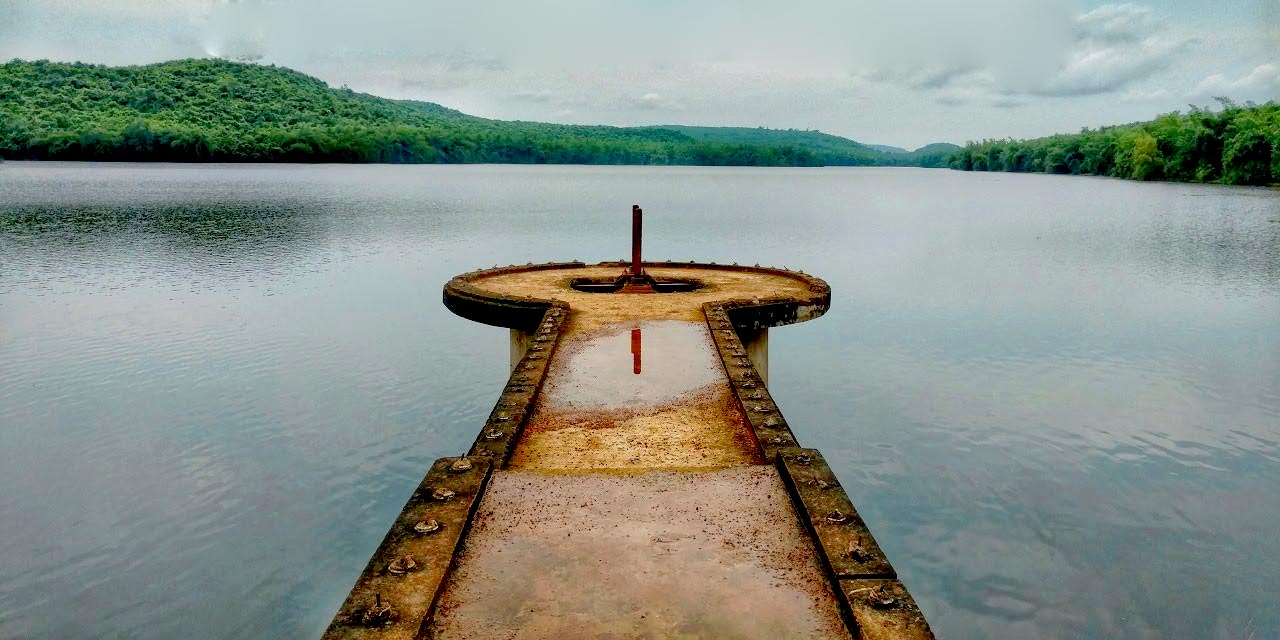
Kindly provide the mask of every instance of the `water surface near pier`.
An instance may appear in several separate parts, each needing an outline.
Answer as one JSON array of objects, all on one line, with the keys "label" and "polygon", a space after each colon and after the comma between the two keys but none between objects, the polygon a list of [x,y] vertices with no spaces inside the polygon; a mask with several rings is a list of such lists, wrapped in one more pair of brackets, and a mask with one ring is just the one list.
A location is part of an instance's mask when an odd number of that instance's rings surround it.
[{"label": "water surface near pier", "polygon": [[0,637],[301,637],[318,636],[432,459],[465,451],[496,399],[508,371],[506,333],[454,317],[440,303],[440,286],[453,274],[498,262],[619,259],[626,253],[630,204],[645,206],[647,255],[794,266],[823,277],[834,287],[833,309],[822,319],[771,333],[770,389],[804,445],[821,448],[936,630],[944,637],[1280,637],[1280,535],[1280,301],[1280,191],[1096,179],[896,169],[82,165],[6,163],[0,177]]}]

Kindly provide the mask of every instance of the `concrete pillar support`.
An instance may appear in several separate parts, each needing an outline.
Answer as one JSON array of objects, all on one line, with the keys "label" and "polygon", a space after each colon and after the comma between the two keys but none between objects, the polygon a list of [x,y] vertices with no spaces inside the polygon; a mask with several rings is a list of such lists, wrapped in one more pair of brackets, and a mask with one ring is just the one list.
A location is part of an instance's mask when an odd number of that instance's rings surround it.
[{"label": "concrete pillar support", "polygon": [[756,330],[744,330],[739,333],[745,351],[759,374],[763,382],[767,387],[769,378],[768,365],[768,327]]},{"label": "concrete pillar support", "polygon": [[514,371],[532,344],[534,333],[516,329],[510,330],[510,369]]}]

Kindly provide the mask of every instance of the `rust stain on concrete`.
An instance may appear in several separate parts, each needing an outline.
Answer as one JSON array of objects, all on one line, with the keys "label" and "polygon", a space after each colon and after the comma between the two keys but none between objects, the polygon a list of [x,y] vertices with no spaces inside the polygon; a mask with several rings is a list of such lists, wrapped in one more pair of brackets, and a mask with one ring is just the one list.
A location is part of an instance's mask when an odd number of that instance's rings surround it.
[{"label": "rust stain on concrete", "polygon": [[551,414],[537,412],[526,427],[509,464],[511,468],[574,470],[592,469],[713,468],[763,463],[758,446],[729,390],[713,386],[701,392],[678,398],[675,402],[657,407],[633,410],[565,410]]},{"label": "rust stain on concrete", "polygon": [[507,470],[493,477],[427,635],[433,638],[496,638],[848,638],[834,596],[775,469],[764,465],[698,472],[656,471],[640,474],[589,473],[569,475]]}]

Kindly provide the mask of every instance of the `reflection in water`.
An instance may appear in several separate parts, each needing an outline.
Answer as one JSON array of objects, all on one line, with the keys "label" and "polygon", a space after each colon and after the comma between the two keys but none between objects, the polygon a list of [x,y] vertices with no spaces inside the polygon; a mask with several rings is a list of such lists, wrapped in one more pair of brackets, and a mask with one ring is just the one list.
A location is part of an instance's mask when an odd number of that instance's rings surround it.
[{"label": "reflection in water", "polygon": [[[563,338],[555,356],[556,364],[539,399],[548,406],[569,406],[579,409],[631,409],[660,406],[686,399],[691,394],[703,391],[708,385],[724,383],[724,373],[705,323],[678,321],[645,321],[635,328],[616,327],[586,334],[572,333]],[[646,359],[642,364],[642,333],[648,337]],[[631,354],[629,361],[620,357],[625,351]]]},{"label": "reflection in water", "polygon": [[[504,335],[453,316],[439,304],[438,287],[450,277],[490,262],[617,259],[591,249],[616,245],[618,200],[651,202],[647,253],[662,258],[800,265],[831,283],[836,301],[825,318],[771,335],[771,390],[804,443],[822,449],[941,637],[1280,638],[1280,613],[1272,595],[1280,576],[1280,397],[1280,191],[1143,183],[1083,178],[906,170],[555,167],[149,166],[10,163],[0,167],[0,637],[176,637],[196,627],[207,637],[317,637],[432,459],[466,450],[506,377]],[[630,401],[638,410],[720,380],[705,333],[647,325],[645,373],[624,361],[631,326],[580,352],[587,370],[563,396],[588,410]],[[707,367],[684,371],[670,364],[704,357]]]}]

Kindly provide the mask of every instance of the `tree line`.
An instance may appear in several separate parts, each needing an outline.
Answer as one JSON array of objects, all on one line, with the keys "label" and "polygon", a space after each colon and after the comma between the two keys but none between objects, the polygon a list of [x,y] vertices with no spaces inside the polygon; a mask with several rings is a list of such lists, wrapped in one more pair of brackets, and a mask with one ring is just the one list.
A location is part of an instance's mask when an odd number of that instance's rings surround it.
[{"label": "tree line", "polygon": [[1192,106],[1187,113],[1174,112],[1162,115],[1149,122],[1084,130],[1077,134],[1067,134],[1027,140],[988,140],[972,142],[950,155],[948,165],[955,169],[970,171],[998,171],[1109,176],[1137,180],[1161,180],[1185,182],[1212,182],[1237,185],[1262,185],[1280,183],[1280,105],[1275,102],[1238,104],[1226,98],[1217,98],[1220,107],[1216,110]]},{"label": "tree line", "polygon": [[0,66],[0,157],[14,159],[160,161],[412,163],[530,163],[779,166],[864,165],[943,165],[950,148],[933,149],[929,154],[887,154],[846,139],[814,131],[685,127],[610,127],[498,121],[471,116],[432,103],[385,99],[338,88],[290,69],[212,59],[194,59],[131,67],[15,60]]}]

